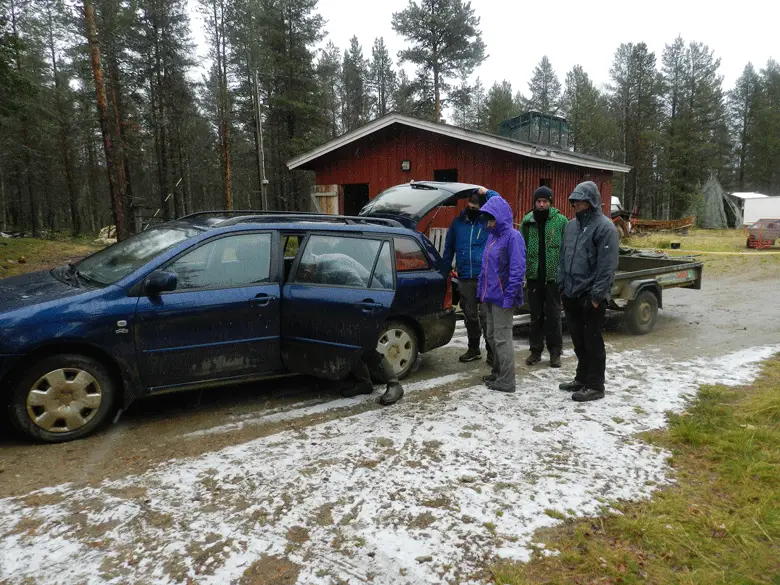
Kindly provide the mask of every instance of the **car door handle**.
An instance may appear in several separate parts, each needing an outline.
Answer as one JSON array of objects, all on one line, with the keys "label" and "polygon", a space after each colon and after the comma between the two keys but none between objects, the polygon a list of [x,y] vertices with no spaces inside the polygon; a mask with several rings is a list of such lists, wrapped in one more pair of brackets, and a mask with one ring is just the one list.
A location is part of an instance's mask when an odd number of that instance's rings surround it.
[{"label": "car door handle", "polygon": [[272,299],[274,298],[269,295],[264,293],[260,293],[253,298],[249,302],[250,306],[264,307],[269,305]]},{"label": "car door handle", "polygon": [[355,307],[360,309],[364,313],[371,313],[375,312],[384,306],[379,303],[377,303],[369,299],[356,303]]}]

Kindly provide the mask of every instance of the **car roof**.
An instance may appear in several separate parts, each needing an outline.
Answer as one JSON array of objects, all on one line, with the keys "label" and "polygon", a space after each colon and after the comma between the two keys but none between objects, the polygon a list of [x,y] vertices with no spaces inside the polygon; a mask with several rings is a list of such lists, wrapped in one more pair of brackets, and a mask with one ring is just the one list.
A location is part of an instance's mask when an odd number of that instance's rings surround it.
[{"label": "car roof", "polygon": [[182,227],[197,228],[205,231],[220,230],[231,228],[241,231],[262,227],[268,229],[376,233],[388,233],[396,235],[417,236],[421,234],[404,226],[400,223],[391,219],[292,212],[287,213],[246,211],[207,211],[189,215],[163,224],[171,228]]}]

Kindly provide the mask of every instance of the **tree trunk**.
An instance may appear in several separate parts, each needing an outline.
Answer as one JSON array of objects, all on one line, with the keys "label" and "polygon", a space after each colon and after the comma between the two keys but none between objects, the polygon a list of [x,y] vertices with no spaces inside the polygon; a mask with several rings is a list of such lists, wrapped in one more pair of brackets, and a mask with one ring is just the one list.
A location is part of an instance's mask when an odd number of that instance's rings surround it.
[{"label": "tree trunk", "polygon": [[97,106],[103,140],[112,208],[116,227],[117,239],[122,240],[129,235],[123,195],[119,178],[114,146],[109,125],[109,116],[100,52],[100,47],[95,24],[94,8],[91,0],[84,0],[85,21],[87,29],[87,37],[90,47],[91,63],[96,91]]},{"label": "tree trunk", "polygon": [[[119,66],[116,60],[112,55],[109,68],[110,83],[114,113],[115,134],[117,138],[116,147],[116,158],[118,166],[118,174],[120,182],[120,187],[126,212],[132,214],[134,206],[127,143],[124,127],[124,111],[122,101],[122,88],[119,76]],[[127,222],[129,231],[133,224],[131,215]]]},{"label": "tree trunk", "polygon": [[218,106],[219,134],[222,152],[222,163],[224,175],[225,199],[225,210],[232,210],[231,176],[231,168],[229,140],[228,103],[227,72],[227,56],[224,6],[220,5],[219,11],[216,0],[213,5],[213,11],[215,30],[215,45],[217,60],[218,86]]},{"label": "tree trunk", "polygon": [[438,123],[441,119],[441,107],[440,84],[440,78],[438,69],[434,68],[433,72],[434,74],[434,92],[435,96],[434,115],[434,121]]},{"label": "tree trunk", "polygon": [[61,82],[58,70],[53,34],[53,24],[50,11],[49,13],[49,45],[55,88],[55,99],[59,120],[61,156],[66,178],[66,182],[68,190],[71,225],[71,232],[74,237],[80,235],[81,231],[80,219],[78,211],[78,195],[71,164],[70,141],[70,134],[63,103]]},{"label": "tree trunk", "polygon": [[[29,122],[27,112],[22,112],[22,133],[25,170],[30,213],[30,218],[33,237],[39,237],[38,216],[37,204],[34,197],[32,185],[32,163],[30,155],[29,141]],[[12,32],[15,37],[19,38],[17,27],[15,5],[12,1],[10,9]],[[21,55],[17,44],[15,51],[15,58],[17,71],[21,76],[23,73]],[[21,191],[19,204],[21,212],[22,205]]]},{"label": "tree trunk", "polygon": [[96,166],[96,155],[94,142],[88,133],[85,146],[86,150],[88,167],[87,172],[88,206],[91,228],[93,233],[104,227],[99,224],[99,217],[97,214],[97,198],[98,190],[97,179],[95,170]]},{"label": "tree trunk", "polygon": [[0,165],[0,231],[7,231],[7,212],[6,203],[5,180],[2,165]]},{"label": "tree trunk", "polygon": [[13,206],[15,213],[15,220],[14,224],[17,230],[24,234],[26,229],[25,222],[25,216],[22,203],[23,199],[22,190],[22,173],[18,163],[15,165],[14,176],[15,180],[14,182],[16,193],[16,200]]},{"label": "tree trunk", "polygon": [[740,191],[744,191],[744,184],[745,166],[747,142],[748,130],[750,115],[750,107],[746,102],[742,123],[742,129],[740,139],[740,151],[738,173],[738,185]]},{"label": "tree trunk", "polygon": [[39,223],[39,214],[37,202],[33,190],[33,181],[32,162],[30,154],[29,133],[29,124],[26,115],[23,121],[23,145],[26,175],[26,179],[30,217],[32,236],[37,238],[40,234]]},{"label": "tree trunk", "polygon": [[192,206],[190,181],[188,164],[186,164],[182,149],[182,142],[180,124],[177,119],[174,128],[179,171],[179,175],[181,178],[182,191],[181,200],[181,207],[184,215],[193,212]]}]

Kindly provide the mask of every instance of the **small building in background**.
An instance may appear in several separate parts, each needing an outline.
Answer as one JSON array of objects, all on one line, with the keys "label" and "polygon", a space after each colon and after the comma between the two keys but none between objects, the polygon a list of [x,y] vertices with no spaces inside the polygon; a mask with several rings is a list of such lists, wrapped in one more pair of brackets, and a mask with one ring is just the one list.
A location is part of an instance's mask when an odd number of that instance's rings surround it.
[{"label": "small building in background", "polygon": [[569,128],[567,120],[560,116],[533,111],[529,111],[518,116],[500,123],[499,128],[500,135],[517,141],[545,145],[558,150],[569,150]]},{"label": "small building in background", "polygon": [[[554,205],[569,217],[574,215],[567,198],[577,184],[585,180],[592,180],[598,185],[602,195],[603,210],[609,217],[614,173],[628,173],[631,167],[616,162],[568,151],[568,126],[563,118],[530,112],[502,123],[501,136],[423,120],[395,113],[389,114],[289,161],[287,166],[292,170],[314,171],[316,185],[312,198],[321,210],[356,216],[368,201],[389,187],[413,181],[439,181],[478,184],[497,191],[512,205],[516,223],[532,208],[532,193],[543,184],[554,191]],[[429,225],[433,228],[447,228],[460,210],[463,201],[457,206],[436,210]]]},{"label": "small building in background", "polygon": [[740,212],[740,216],[737,227],[742,227],[751,225],[761,219],[780,218],[780,196],[769,196],[764,194],[752,192],[734,192],[729,195],[735,202]]}]

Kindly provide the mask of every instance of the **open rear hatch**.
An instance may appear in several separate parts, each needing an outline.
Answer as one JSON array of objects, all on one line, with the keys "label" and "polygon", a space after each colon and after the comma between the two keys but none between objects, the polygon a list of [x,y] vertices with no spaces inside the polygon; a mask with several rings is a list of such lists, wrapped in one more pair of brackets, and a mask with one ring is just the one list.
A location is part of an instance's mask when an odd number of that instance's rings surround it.
[{"label": "open rear hatch", "polygon": [[409,183],[395,186],[385,190],[367,204],[360,212],[359,216],[366,216],[393,219],[412,229],[417,229],[419,222],[435,209],[444,206],[454,205],[458,200],[467,198],[479,186],[468,184],[456,183],[426,182]]}]

